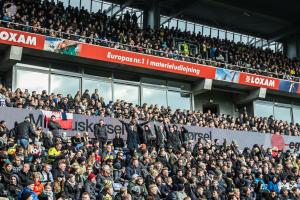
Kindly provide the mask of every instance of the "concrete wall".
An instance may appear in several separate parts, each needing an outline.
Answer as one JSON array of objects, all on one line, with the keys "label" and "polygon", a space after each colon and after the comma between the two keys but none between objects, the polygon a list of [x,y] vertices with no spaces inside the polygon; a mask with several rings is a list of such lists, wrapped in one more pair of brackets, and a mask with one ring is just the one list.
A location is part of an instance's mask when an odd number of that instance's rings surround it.
[{"label": "concrete wall", "polygon": [[203,111],[203,105],[210,104],[218,104],[219,106],[219,113],[222,114],[227,114],[234,115],[234,116],[238,113],[234,112],[236,111],[236,107],[233,102],[233,97],[231,94],[222,92],[214,91],[208,91],[201,94],[196,95],[194,96],[194,100],[195,110],[198,110]]}]

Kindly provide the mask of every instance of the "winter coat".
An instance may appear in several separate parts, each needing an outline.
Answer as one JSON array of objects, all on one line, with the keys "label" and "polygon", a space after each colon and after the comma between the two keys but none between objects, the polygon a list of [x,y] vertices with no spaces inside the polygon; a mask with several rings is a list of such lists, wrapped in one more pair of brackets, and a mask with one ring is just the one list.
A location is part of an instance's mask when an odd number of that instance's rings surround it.
[{"label": "winter coat", "polygon": [[61,130],[61,125],[58,123],[54,121],[50,120],[48,124],[49,132],[50,130],[55,138],[60,137],[59,130],[60,128]]},{"label": "winter coat", "polygon": [[72,186],[67,180],[64,187],[64,191],[67,196],[71,199],[74,200],[78,200],[80,197],[80,190],[77,183],[76,182],[74,186]]},{"label": "winter coat", "polygon": [[26,121],[19,123],[16,128],[16,138],[19,139],[24,139],[29,140],[30,136],[32,135],[36,135],[32,125],[30,122]]},{"label": "winter coat", "polygon": [[24,194],[29,193],[31,194],[32,200],[39,200],[39,199],[36,193],[29,188],[27,187],[23,189],[18,195],[18,200],[22,200],[24,198],[22,198]]},{"label": "winter coat", "polygon": [[107,130],[106,125],[100,126],[100,124],[95,124],[94,129],[94,134],[97,139],[102,141],[106,142],[108,138],[107,134]]},{"label": "winter coat", "polygon": [[88,193],[89,193],[90,197],[91,200],[96,200],[98,195],[98,190],[97,192],[96,184],[90,181],[86,181],[85,185],[84,186],[84,191]]}]

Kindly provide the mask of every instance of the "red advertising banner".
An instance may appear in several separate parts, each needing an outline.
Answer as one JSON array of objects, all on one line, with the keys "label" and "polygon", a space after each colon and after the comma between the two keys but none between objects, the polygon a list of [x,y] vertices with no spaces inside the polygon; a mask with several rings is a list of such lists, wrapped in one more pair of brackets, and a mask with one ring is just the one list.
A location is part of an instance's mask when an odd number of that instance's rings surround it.
[{"label": "red advertising banner", "polygon": [[186,62],[174,60],[172,59],[164,58],[148,55],[132,52],[104,47],[92,45],[85,44],[81,44],[79,55],[81,57],[104,61],[111,62],[133,66],[138,67],[155,70],[164,71],[172,73],[182,74],[186,75],[206,78],[213,79],[215,78],[216,68],[203,65]]},{"label": "red advertising banner", "polygon": [[221,80],[228,80],[223,78],[228,78],[228,73],[234,72],[234,77],[229,81],[236,83],[246,85],[271,89],[300,94],[300,87],[299,83],[263,76],[241,72],[239,72],[239,76],[233,71],[227,71],[224,69],[198,64],[150,55],[104,47],[66,40],[59,38],[49,37],[42,35],[4,28],[0,28],[0,43],[25,47],[35,49],[75,56],[97,60],[116,63],[148,69],[162,71],[190,76]]},{"label": "red advertising banner", "polygon": [[21,31],[4,28],[0,28],[0,43],[25,47],[41,50],[45,49],[44,48],[44,46],[45,36],[36,34],[29,33]]},{"label": "red advertising banner", "polygon": [[242,84],[258,87],[266,88],[276,90],[278,90],[280,81],[279,79],[268,77],[251,74],[241,72],[240,75],[239,79],[239,83]]}]

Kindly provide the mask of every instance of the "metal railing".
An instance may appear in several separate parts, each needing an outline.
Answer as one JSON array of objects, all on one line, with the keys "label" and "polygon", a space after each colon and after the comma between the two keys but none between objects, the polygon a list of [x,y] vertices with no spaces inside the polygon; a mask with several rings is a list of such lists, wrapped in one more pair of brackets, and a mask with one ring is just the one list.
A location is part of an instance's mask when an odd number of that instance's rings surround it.
[{"label": "metal railing", "polygon": [[60,38],[77,41],[81,43],[86,43],[118,49],[131,51],[146,54],[178,60],[188,62],[206,65],[244,72],[282,79],[288,80],[299,81],[299,77],[296,77],[291,75],[272,72],[266,70],[256,69],[249,67],[235,65],[227,63],[223,61],[219,61],[211,59],[202,59],[202,58],[186,56],[179,53],[169,52],[162,50],[157,50],[146,48],[139,46],[135,46],[100,38],[86,37],[45,28],[36,27],[28,25],[21,24],[3,20],[0,20],[0,27],[10,28],[12,29],[21,30],[27,32],[45,35]]}]

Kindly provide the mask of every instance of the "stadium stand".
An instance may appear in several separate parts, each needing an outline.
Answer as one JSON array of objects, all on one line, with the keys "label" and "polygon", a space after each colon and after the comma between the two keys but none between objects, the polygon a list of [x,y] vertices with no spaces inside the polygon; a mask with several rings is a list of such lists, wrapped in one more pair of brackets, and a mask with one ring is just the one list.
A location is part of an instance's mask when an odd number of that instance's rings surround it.
[{"label": "stadium stand", "polygon": [[41,94],[37,94],[35,91],[30,94],[27,89],[24,93],[19,88],[14,92],[0,85],[0,90],[2,106],[14,107],[28,109],[35,109],[57,111],[80,114],[91,116],[92,115],[122,119],[130,119],[133,117],[138,120],[148,121],[167,122],[174,124],[187,125],[234,130],[248,131],[286,135],[299,136],[300,125],[281,120],[275,120],[273,116],[267,118],[252,116],[249,115],[246,111],[235,118],[226,114],[219,115],[210,111],[206,113],[196,111],[175,109],[174,111],[169,107],[154,105],[149,105],[145,104],[141,106],[135,105],[131,102],[127,102],[123,100],[118,100],[115,102],[105,102],[98,90],[90,94],[87,89],[82,95],[78,92],[73,98],[71,95],[65,96],[61,94],[55,94],[47,95],[46,90]]},{"label": "stadium stand", "polygon": [[[155,29],[140,29],[137,24],[137,17],[128,13],[118,19],[114,17],[110,18],[104,13],[99,12],[95,13],[90,13],[84,9],[75,8],[70,6],[65,8],[62,3],[55,4],[55,1],[35,1],[31,4],[16,0],[14,1],[2,1],[1,9],[8,2],[13,2],[16,7],[14,15],[8,12],[3,14],[1,25],[5,27],[24,30],[26,31],[88,43],[107,46],[143,53],[155,55],[192,62],[201,63],[257,74],[297,81],[300,73],[298,60],[292,60],[280,53],[274,53],[270,50],[265,50],[241,43],[237,44],[231,41],[214,38],[206,37],[200,33],[183,32],[177,29],[169,29],[165,28]],[[186,51],[176,48],[173,43],[173,38],[179,38],[188,41],[198,43],[201,47],[200,53],[194,54],[188,50]]]},{"label": "stadium stand", "polygon": [[[99,66],[87,58],[78,69],[76,63],[80,58],[68,56],[75,54],[73,47],[65,55],[46,52],[13,43],[5,43],[0,36],[0,79],[0,199],[13,200],[200,200],[300,200],[300,127],[297,113],[300,90],[299,82],[300,70],[300,60],[292,59],[281,53],[227,40],[223,40],[173,28],[139,28],[137,16],[128,12],[118,18],[109,16],[104,12],[89,12],[83,8],[65,6],[62,2],[30,0],[1,0],[0,5],[0,27],[18,30],[91,44],[178,60],[268,76],[272,82],[268,87],[261,87],[269,84],[237,86],[235,71],[224,72],[219,85],[211,83],[217,75],[216,67],[212,77],[190,77],[186,74],[165,74],[161,76],[149,69],[123,69],[116,71],[125,65],[107,67],[103,61],[99,60]],[[242,107],[236,114],[220,113],[211,109],[193,110],[196,95],[201,96],[215,94],[207,90],[220,91],[226,94],[221,100],[235,101]],[[164,94],[165,106],[143,103],[143,83],[149,88],[153,87]],[[138,90],[135,103],[116,98],[117,84],[122,88],[132,84]],[[248,112],[248,107],[259,105],[263,95],[266,100],[261,110],[270,109],[277,115],[286,115],[279,119],[272,115],[267,117],[255,116],[254,112]],[[200,45],[200,52],[191,51],[183,44],[181,49],[174,45],[173,37]],[[177,109],[167,101],[188,93],[188,109],[181,109],[180,100],[176,102]],[[65,94],[53,92],[54,88],[66,87],[73,84],[77,86],[69,88],[79,92],[69,91]],[[97,86],[106,81],[105,87],[112,89],[109,99],[105,99],[102,90]],[[83,83],[90,78],[94,91],[89,91]],[[27,89],[22,85],[27,82],[40,86]],[[174,86],[178,96],[166,96]],[[235,92],[239,95],[227,95],[226,87]],[[270,80],[260,76],[257,80],[262,82]],[[285,105],[277,105],[277,100],[286,103]],[[72,69],[64,66],[69,61]],[[134,95],[124,89],[127,96]],[[13,32],[7,32],[11,37],[15,36]],[[110,75],[105,78],[105,69]],[[208,102],[213,103],[213,97],[209,98]],[[211,88],[205,87],[208,81]],[[76,84],[70,80],[76,79]],[[65,79],[59,83],[59,79]]]}]

